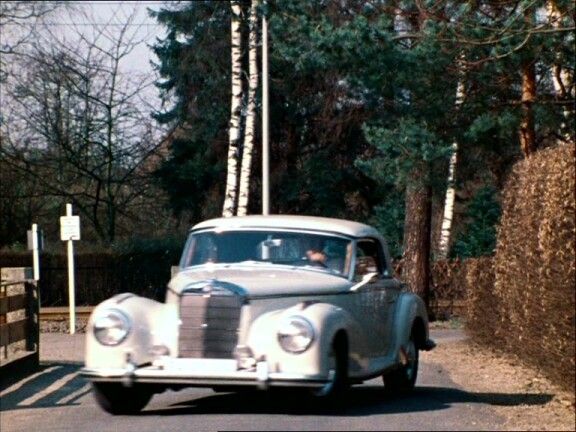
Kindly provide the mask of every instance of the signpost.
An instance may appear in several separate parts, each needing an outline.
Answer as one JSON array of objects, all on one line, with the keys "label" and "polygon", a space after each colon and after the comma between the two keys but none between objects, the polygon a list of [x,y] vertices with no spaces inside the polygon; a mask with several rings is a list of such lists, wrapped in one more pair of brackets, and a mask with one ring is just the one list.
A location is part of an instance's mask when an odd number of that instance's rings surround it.
[{"label": "signpost", "polygon": [[72,204],[66,204],[66,216],[60,217],[60,232],[62,241],[67,241],[68,270],[69,292],[70,330],[70,334],[75,334],[75,289],[74,266],[74,258],[73,241],[80,240],[80,216],[72,216]]},{"label": "signpost", "polygon": [[42,230],[38,230],[37,224],[32,224],[32,229],[27,231],[28,249],[32,251],[33,255],[33,274],[34,280],[38,281],[40,277],[39,258],[39,252],[43,250],[43,234]]},{"label": "signpost", "polygon": [[[269,185],[269,91],[268,52],[268,25],[266,16],[267,12],[265,12],[262,18],[262,215],[268,215],[270,210]],[[264,0],[264,6],[266,9],[266,0]]]}]

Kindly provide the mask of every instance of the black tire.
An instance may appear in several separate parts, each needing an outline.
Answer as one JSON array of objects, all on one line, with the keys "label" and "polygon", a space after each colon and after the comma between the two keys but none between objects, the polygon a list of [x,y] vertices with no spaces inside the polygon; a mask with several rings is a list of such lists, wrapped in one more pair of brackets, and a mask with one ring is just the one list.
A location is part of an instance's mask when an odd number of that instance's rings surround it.
[{"label": "black tire", "polygon": [[93,382],[92,385],[94,397],[99,406],[105,411],[113,415],[126,414],[135,414],[141,411],[151,399],[154,393],[151,389],[145,386],[135,384],[129,388],[119,383],[107,383]]},{"label": "black tire", "polygon": [[342,397],[350,387],[348,376],[348,346],[346,338],[342,336],[335,338],[330,355],[334,362],[333,367],[331,370],[332,379],[322,387],[312,391],[312,395],[320,400],[333,401]]},{"label": "black tire", "polygon": [[408,344],[404,346],[404,352],[406,356],[406,363],[390,371],[383,374],[383,380],[386,391],[393,393],[404,393],[409,392],[414,389],[417,377],[419,362],[419,353],[414,336],[411,334]]}]

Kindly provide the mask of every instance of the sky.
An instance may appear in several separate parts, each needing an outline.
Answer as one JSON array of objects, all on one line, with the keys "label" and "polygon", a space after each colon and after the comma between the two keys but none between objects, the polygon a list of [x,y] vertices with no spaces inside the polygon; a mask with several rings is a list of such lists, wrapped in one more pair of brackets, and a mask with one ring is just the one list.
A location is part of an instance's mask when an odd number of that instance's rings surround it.
[{"label": "sky", "polygon": [[[127,32],[135,35],[137,39],[143,41],[120,63],[120,72],[127,76],[132,80],[149,83],[140,93],[141,99],[155,109],[159,109],[162,103],[158,89],[152,83],[160,78],[153,73],[152,61],[157,62],[157,58],[148,46],[154,44],[156,38],[164,38],[166,34],[164,26],[159,25],[156,20],[148,15],[147,9],[159,10],[162,5],[171,2],[157,1],[125,1],[113,0],[93,1],[69,1],[70,8],[60,8],[44,17],[42,24],[35,27],[40,34],[33,41],[50,43],[53,37],[66,41],[66,46],[75,48],[78,53],[82,53],[83,45],[79,41],[78,33],[84,33],[87,40],[92,40],[97,26],[105,28],[113,39],[131,15],[135,14]],[[29,35],[30,27],[9,24],[2,30],[0,43],[9,45]],[[6,56],[4,66],[13,72],[22,66],[17,62],[9,62],[11,57]],[[2,83],[0,87],[0,100],[5,100],[8,84]],[[0,125],[7,114],[4,110],[6,104],[2,104],[2,109],[0,113]],[[101,37],[99,45],[106,49],[104,42]],[[18,46],[18,50],[25,51],[26,45]],[[12,75],[17,77],[18,73]]]},{"label": "sky", "polygon": [[104,26],[112,32],[121,28],[132,14],[135,14],[132,23],[129,28],[138,39],[143,41],[129,56],[123,67],[129,70],[144,72],[151,71],[150,61],[157,61],[152,51],[145,45],[154,43],[156,37],[164,38],[165,34],[164,26],[158,25],[154,18],[149,17],[147,10],[149,8],[157,10],[166,2],[158,1],[71,1],[74,10],[70,12],[61,12],[51,16],[48,20],[50,27],[65,37],[73,33],[77,29],[87,30],[88,34],[97,26]]},{"label": "sky", "polygon": [[[156,38],[163,38],[166,34],[164,26],[158,24],[155,19],[149,16],[148,9],[159,10],[162,5],[170,2],[158,1],[132,1],[104,0],[102,1],[71,1],[72,11],[62,11],[49,17],[47,21],[53,30],[63,38],[75,38],[78,32],[86,32],[87,40],[94,36],[96,28],[104,28],[110,35],[113,40],[123,27],[132,17],[128,29],[127,36],[134,36],[136,40],[141,41],[120,64],[120,71],[134,78],[141,75],[146,82],[153,82],[159,79],[150,63],[159,61],[148,46],[155,43]],[[152,84],[142,89],[140,96],[153,106],[159,109],[161,101],[158,89]],[[99,44],[104,44],[101,38]],[[73,41],[67,45],[74,45]]]}]

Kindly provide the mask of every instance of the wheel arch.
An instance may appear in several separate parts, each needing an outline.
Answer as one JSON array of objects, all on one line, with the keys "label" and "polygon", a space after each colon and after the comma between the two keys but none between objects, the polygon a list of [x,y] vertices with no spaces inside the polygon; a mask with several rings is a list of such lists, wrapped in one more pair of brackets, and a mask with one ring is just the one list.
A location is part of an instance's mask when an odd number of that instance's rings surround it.
[{"label": "wheel arch", "polygon": [[418,316],[414,320],[412,325],[411,334],[413,337],[417,348],[421,350],[425,348],[426,344],[427,336],[426,328],[422,317]]},{"label": "wheel arch", "polygon": [[420,297],[412,293],[403,293],[399,299],[395,317],[394,330],[395,334],[394,341],[394,351],[399,352],[401,346],[407,342],[411,336],[414,336],[416,345],[418,349],[425,349],[429,337],[428,318],[425,305]]},{"label": "wheel arch", "polygon": [[348,357],[349,353],[349,338],[346,329],[341,328],[336,331],[333,337],[332,343],[334,347],[335,351],[340,352],[338,353],[344,352]]}]

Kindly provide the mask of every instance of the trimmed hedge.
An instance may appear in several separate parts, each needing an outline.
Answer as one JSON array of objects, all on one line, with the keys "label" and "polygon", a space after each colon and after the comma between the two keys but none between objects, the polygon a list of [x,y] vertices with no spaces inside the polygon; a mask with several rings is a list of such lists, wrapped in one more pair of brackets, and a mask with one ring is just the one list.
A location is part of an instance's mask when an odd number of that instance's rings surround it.
[{"label": "trimmed hedge", "polygon": [[495,340],[496,331],[500,322],[499,313],[499,300],[494,293],[494,283],[495,279],[494,268],[494,257],[481,257],[464,261],[464,270],[463,285],[466,291],[467,304],[466,317],[466,323],[467,333],[478,342],[495,345],[501,341]]},{"label": "trimmed hedge", "polygon": [[[466,296],[465,271],[465,265],[466,261],[463,262],[458,259],[454,260],[440,260],[431,263],[429,287],[430,291],[430,298],[429,311],[431,320],[442,320],[464,316],[466,311],[461,307],[465,305]],[[396,260],[393,264],[395,275],[402,281],[403,264],[402,260]]]},{"label": "trimmed hedge", "polygon": [[[541,370],[553,381],[569,390],[573,390],[575,379],[575,312],[576,302],[575,257],[576,239],[575,216],[575,182],[574,145],[541,151],[516,165],[504,189],[502,217],[499,228],[497,248],[494,263],[494,285],[491,289],[490,276],[479,267],[488,268],[489,262],[471,264],[467,277],[467,285],[469,304],[467,326],[470,333],[477,341],[512,353]],[[481,290],[475,290],[474,283],[482,286]]]},{"label": "trimmed hedge", "polygon": [[539,152],[516,166],[506,186],[503,202],[504,206],[497,247],[495,293],[501,300],[502,325],[499,336],[506,340],[508,348],[544,370],[557,382],[572,389],[575,381],[575,237],[575,182],[574,145]]}]

